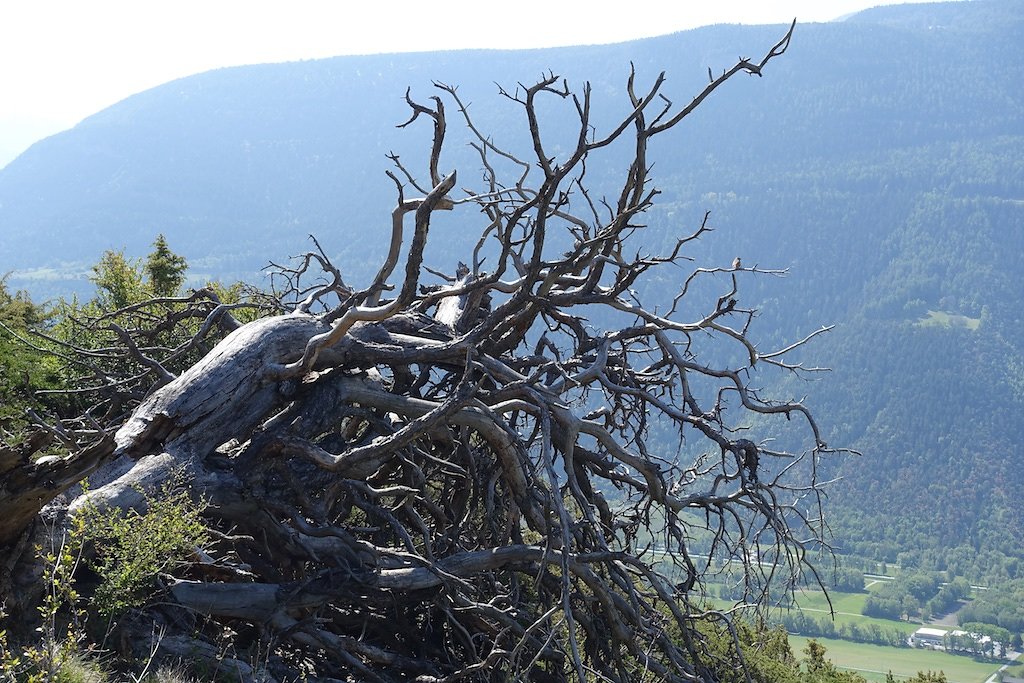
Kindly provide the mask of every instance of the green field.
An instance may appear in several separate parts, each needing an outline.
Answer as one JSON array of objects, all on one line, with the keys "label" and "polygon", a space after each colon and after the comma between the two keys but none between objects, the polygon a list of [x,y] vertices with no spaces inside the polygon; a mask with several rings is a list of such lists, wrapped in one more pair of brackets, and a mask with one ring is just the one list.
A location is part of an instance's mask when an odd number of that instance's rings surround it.
[{"label": "green field", "polygon": [[[919,624],[866,616],[860,613],[868,594],[864,593],[844,593],[830,590],[829,595],[834,613],[834,622],[837,626],[850,623],[860,626],[875,624],[886,630],[896,629],[908,636],[918,628]],[[797,593],[796,598],[797,607],[817,619],[829,619],[829,603],[821,591],[804,590]],[[712,597],[710,601],[716,608],[725,609],[733,608],[733,602]],[[770,612],[773,621],[778,621],[776,609]]]},{"label": "green field", "polygon": [[[861,612],[868,593],[844,593],[830,590],[829,595],[835,615],[834,622],[838,625],[846,623],[855,623],[859,625],[875,624],[884,629],[897,629],[909,636],[919,625],[906,622],[880,618],[864,616]],[[797,607],[818,618],[827,618],[829,614],[829,604],[824,595],[821,591],[799,591],[796,597]]]},{"label": "green field", "polygon": [[[971,658],[937,651],[908,648],[894,648],[829,639],[817,638],[818,642],[826,647],[826,658],[830,660],[839,668],[855,671],[872,681],[884,681],[886,673],[891,670],[897,679],[913,676],[919,671],[944,671],[950,683],[982,683],[1002,665],[994,662],[987,663],[975,661]],[[789,640],[793,654],[800,658],[804,656],[802,651],[809,639],[790,635]]]},{"label": "green field", "polygon": [[948,328],[959,327],[975,330],[980,326],[981,318],[971,318],[960,314],[941,311],[928,310],[927,316],[914,323],[919,326],[936,326]]},{"label": "green field", "polygon": [[815,590],[801,590],[795,595],[797,606],[802,609],[828,612],[830,599],[832,607],[836,612],[842,612],[860,615],[868,594],[864,593],[846,593],[830,590],[827,601],[824,592]]}]

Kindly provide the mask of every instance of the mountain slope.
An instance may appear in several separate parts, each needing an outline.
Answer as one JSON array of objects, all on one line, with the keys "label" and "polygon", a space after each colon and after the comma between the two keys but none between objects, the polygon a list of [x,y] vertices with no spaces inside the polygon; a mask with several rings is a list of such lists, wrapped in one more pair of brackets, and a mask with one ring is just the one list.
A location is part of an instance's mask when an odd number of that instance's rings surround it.
[{"label": "mountain slope", "polygon": [[[662,197],[639,241],[651,251],[667,245],[710,210],[717,230],[692,253],[697,261],[726,266],[739,253],[747,264],[791,268],[789,279],[741,279],[742,302],[762,308],[757,330],[766,350],[835,321],[837,330],[807,351],[808,362],[835,368],[824,381],[788,387],[807,397],[830,431],[830,441],[862,449],[864,458],[839,464],[833,473],[843,476],[834,496],[837,535],[842,546],[906,562],[979,574],[1015,571],[1010,557],[1024,557],[1013,537],[1024,530],[1024,475],[1016,463],[1024,434],[1024,283],[1024,57],[1019,48],[1024,9],[1018,1],[980,1],[876,8],[836,24],[798,26],[791,50],[759,79],[735,82],[709,100],[653,158]],[[58,279],[87,268],[108,247],[142,255],[160,231],[201,276],[253,279],[263,264],[306,249],[305,234],[315,233],[354,284],[366,281],[384,250],[383,232],[394,198],[385,152],[392,149],[412,163],[423,154],[428,130],[393,128],[407,118],[402,94],[428,98],[432,79],[457,84],[482,127],[513,146],[526,144],[518,110],[496,94],[495,81],[509,88],[550,69],[577,83],[593,81],[596,109],[609,119],[628,105],[622,93],[631,60],[644,83],[666,68],[669,97],[684,102],[713,70],[774,43],[785,27],[714,27],[621,45],[514,52],[486,51],[356,57],[222,70],[183,79],[135,96],[30,149],[0,172],[0,269],[49,269],[11,276],[12,286],[30,286],[40,295],[65,292],[74,284]],[[427,256],[433,265],[449,269],[463,253],[456,215],[438,225],[449,236]],[[612,163],[589,171],[596,184],[609,183],[625,170]],[[443,160],[463,173],[477,173],[469,152]],[[567,133],[555,111],[546,131],[552,141]]]}]

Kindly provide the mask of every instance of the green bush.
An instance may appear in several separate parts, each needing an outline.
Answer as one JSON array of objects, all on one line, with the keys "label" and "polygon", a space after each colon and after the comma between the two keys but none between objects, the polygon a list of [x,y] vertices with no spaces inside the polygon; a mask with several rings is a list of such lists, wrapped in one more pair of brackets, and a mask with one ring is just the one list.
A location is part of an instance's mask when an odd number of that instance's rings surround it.
[{"label": "green bush", "polygon": [[208,534],[201,517],[201,506],[194,503],[178,481],[171,480],[155,495],[146,495],[146,512],[141,514],[132,509],[126,512],[117,509],[102,511],[96,508],[88,508],[74,520],[73,536],[93,544],[95,551],[88,563],[101,579],[91,599],[92,604],[104,616],[115,615],[143,604],[150,594],[158,575],[189,562],[196,548],[208,544]]}]

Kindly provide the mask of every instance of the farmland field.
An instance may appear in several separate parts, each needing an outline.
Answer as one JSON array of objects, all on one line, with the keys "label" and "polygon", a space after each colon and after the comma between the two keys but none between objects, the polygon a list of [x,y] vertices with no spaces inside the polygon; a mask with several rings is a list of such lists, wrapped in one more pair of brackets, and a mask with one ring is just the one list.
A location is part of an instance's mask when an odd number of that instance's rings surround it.
[{"label": "farmland field", "polygon": [[[861,614],[867,593],[845,593],[837,591],[830,591],[829,595],[835,615],[834,621],[837,626],[848,623],[864,626],[870,624],[874,624],[886,630],[896,629],[908,636],[914,632],[920,625],[907,622],[866,616]],[[808,614],[817,618],[829,618],[829,604],[823,592],[806,590],[796,593],[796,606]]]},{"label": "farmland field", "polygon": [[[972,658],[937,651],[907,648],[895,648],[830,639],[818,638],[818,642],[826,647],[825,657],[833,662],[838,668],[855,671],[872,681],[884,681],[886,673],[891,670],[897,679],[911,677],[919,671],[944,671],[950,683],[982,683],[1000,667],[1001,663],[976,661]],[[792,651],[799,659],[804,656],[802,651],[809,638],[790,635],[789,640]]]},{"label": "farmland field", "polygon": [[[838,591],[830,591],[829,596],[834,612],[834,623],[838,627],[844,624],[855,624],[861,627],[873,624],[887,631],[897,630],[907,636],[913,633],[920,625],[915,623],[865,616],[860,613],[868,593],[846,593]],[[796,594],[796,608],[817,619],[830,619],[829,603],[822,591],[802,590]],[[710,597],[707,602],[720,609],[728,609],[734,606],[733,601]],[[770,620],[774,623],[781,622],[780,609],[770,609]]]}]

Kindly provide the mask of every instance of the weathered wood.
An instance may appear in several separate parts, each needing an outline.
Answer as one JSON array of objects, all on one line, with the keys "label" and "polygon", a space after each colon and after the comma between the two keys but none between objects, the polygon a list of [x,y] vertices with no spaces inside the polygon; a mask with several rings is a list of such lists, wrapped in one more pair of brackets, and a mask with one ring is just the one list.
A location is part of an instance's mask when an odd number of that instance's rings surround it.
[{"label": "weathered wood", "polygon": [[479,308],[486,289],[482,288],[472,289],[453,295],[445,295],[445,291],[455,291],[462,290],[477,279],[469,270],[468,266],[460,262],[456,270],[456,278],[452,285],[440,288],[436,295],[445,296],[438,304],[434,316],[436,320],[456,332],[466,332],[478,318]]},{"label": "weathered wood", "polygon": [[222,341],[199,362],[145,400],[116,433],[117,453],[137,457],[163,448],[200,453],[209,452],[234,435],[249,433],[277,405],[285,399],[282,386],[274,379],[280,367],[300,357],[307,341],[324,330],[322,323],[311,315],[295,314],[262,319],[242,326]]},{"label": "weathered wood", "polygon": [[278,683],[263,661],[263,666],[254,667],[241,659],[226,654],[223,647],[219,647],[196,638],[181,634],[159,635],[150,637],[150,642],[139,642],[138,652],[133,652],[133,657],[142,660],[155,650],[153,669],[162,664],[168,665],[172,670],[183,667],[192,667],[208,672],[211,678],[235,681],[239,683]]},{"label": "weathered wood", "polygon": [[[181,580],[175,582],[169,589],[171,594],[178,603],[199,613],[213,616],[239,618],[261,622],[268,620],[282,605],[286,592],[281,586],[268,584],[248,583],[210,583]],[[310,604],[322,604],[323,598]]]},{"label": "weathered wood", "polygon": [[30,448],[19,449],[0,445],[0,549],[17,540],[45,505],[92,473],[114,456],[114,439],[110,436],[103,436],[87,447],[67,456],[47,456],[36,460],[34,450]]}]

